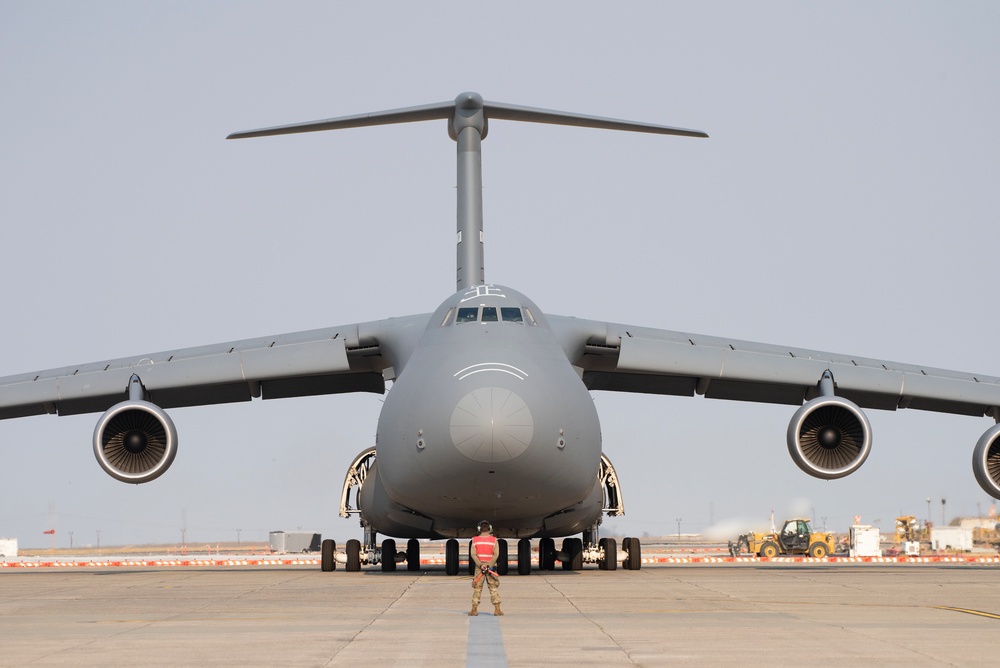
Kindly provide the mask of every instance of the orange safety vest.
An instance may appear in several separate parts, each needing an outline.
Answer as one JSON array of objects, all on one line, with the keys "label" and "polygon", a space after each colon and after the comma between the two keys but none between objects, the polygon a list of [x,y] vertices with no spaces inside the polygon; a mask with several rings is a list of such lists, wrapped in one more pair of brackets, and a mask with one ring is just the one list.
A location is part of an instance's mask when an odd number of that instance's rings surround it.
[{"label": "orange safety vest", "polygon": [[492,561],[497,540],[494,536],[484,536],[480,535],[472,538],[472,545],[476,555],[481,562],[487,562]]}]

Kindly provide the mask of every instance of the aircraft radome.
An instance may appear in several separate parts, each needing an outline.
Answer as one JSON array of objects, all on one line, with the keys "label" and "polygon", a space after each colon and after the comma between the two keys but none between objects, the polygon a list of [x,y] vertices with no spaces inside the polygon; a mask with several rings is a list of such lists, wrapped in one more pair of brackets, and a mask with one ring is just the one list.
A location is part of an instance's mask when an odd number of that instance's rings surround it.
[{"label": "aircraft radome", "polygon": [[[870,424],[862,409],[918,409],[1000,419],[1000,379],[918,366],[543,313],[527,296],[508,287],[486,282],[483,259],[481,145],[490,121],[511,120],[706,138],[698,131],[487,102],[476,93],[463,93],[450,102],[237,133],[231,139],[443,119],[458,149],[457,289],[429,313],[172,351],[0,378],[0,419],[102,412],[92,437],[95,455],[107,474],[127,483],[149,482],[165,472],[177,453],[178,435],[164,408],[347,392],[388,392],[378,420],[376,442],[350,462],[341,497],[341,516],[359,515],[365,539],[348,541],[344,554],[329,540],[323,542],[322,569],[333,570],[340,561],[353,571],[365,564],[419,569],[419,539],[446,539],[446,572],[459,572],[459,539],[470,538],[478,521],[489,519],[498,537],[517,540],[517,573],[531,573],[531,538],[539,538],[539,568],[581,568],[585,561],[613,571],[621,557],[626,568],[640,568],[640,540],[627,537],[620,548],[612,538],[597,538],[603,514],[620,515],[624,509],[617,474],[603,447],[591,390],[652,393],[786,404],[797,407],[787,429],[787,445],[793,461],[809,475],[828,480],[848,475],[863,465],[873,443]],[[973,450],[973,474],[986,493],[1000,499],[1000,425],[992,425]],[[507,542],[502,540],[501,574],[508,565]],[[408,539],[405,551],[397,551],[394,538]],[[565,538],[557,552],[554,539]]]}]

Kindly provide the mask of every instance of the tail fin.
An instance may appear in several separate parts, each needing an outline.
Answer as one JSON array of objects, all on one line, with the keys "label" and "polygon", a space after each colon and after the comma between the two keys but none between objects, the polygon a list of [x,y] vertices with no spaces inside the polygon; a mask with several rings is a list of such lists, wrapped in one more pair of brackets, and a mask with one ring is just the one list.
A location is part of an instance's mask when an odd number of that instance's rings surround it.
[{"label": "tail fin", "polygon": [[443,119],[449,119],[449,136],[458,143],[458,206],[457,291],[485,283],[482,225],[483,217],[482,209],[481,140],[487,136],[489,119],[518,121],[691,137],[709,137],[706,133],[695,130],[484,101],[478,93],[466,92],[456,97],[455,101],[273,127],[232,133],[226,139],[236,139],[301,133]]}]

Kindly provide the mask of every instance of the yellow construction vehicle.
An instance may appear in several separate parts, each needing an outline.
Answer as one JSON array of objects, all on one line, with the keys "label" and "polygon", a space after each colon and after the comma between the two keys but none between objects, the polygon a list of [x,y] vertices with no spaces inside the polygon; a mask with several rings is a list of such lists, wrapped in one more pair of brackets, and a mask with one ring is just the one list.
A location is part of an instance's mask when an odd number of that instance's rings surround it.
[{"label": "yellow construction vehicle", "polygon": [[813,532],[807,518],[797,518],[786,521],[781,531],[766,533],[749,532],[740,536],[735,543],[729,542],[730,555],[737,556],[745,551],[763,557],[771,558],[779,555],[798,554],[819,558],[825,557],[834,552],[834,538],[831,532]]}]

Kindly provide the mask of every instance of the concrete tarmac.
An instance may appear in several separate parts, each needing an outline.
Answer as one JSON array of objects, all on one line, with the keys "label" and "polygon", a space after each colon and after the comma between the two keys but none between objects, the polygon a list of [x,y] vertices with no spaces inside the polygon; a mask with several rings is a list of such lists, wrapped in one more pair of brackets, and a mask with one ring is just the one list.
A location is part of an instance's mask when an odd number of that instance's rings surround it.
[{"label": "concrete tarmac", "polygon": [[356,666],[371,663],[384,666],[623,666],[708,665],[758,666],[821,665],[994,666],[1000,656],[1000,567],[977,565],[768,564],[647,565],[640,571],[559,571],[501,578],[504,617],[493,617],[486,590],[479,617],[470,618],[471,578],[445,576],[443,568],[414,573],[377,571],[323,573],[316,567],[223,568],[64,569],[0,571],[0,666],[257,666]]}]

